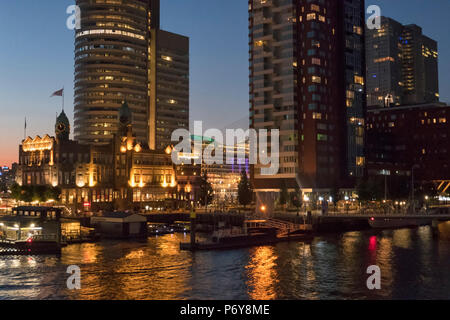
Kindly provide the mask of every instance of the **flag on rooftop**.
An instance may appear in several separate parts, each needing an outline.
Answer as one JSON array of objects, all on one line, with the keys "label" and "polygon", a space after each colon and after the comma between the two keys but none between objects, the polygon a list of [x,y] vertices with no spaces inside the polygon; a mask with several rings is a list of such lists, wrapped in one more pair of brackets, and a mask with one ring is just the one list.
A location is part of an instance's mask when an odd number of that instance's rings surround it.
[{"label": "flag on rooftop", "polygon": [[49,97],[60,96],[62,97],[63,95],[64,89],[62,89],[60,90],[56,91]]}]

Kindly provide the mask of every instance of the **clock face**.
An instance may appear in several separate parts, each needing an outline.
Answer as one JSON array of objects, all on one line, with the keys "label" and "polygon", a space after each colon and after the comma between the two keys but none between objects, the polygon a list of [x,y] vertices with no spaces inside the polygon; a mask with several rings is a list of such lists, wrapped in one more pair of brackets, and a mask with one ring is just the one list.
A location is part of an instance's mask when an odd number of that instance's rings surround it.
[{"label": "clock face", "polygon": [[57,129],[61,132],[65,130],[65,125],[61,123],[59,125],[58,123]]}]

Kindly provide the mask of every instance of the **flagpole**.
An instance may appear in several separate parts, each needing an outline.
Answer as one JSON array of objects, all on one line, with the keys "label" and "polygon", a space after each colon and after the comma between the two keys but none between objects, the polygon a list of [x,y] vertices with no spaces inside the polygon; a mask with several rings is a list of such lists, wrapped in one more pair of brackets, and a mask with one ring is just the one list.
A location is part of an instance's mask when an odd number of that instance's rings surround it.
[{"label": "flagpole", "polygon": [[63,100],[62,103],[62,111],[64,111],[64,87],[63,85],[62,99]]}]

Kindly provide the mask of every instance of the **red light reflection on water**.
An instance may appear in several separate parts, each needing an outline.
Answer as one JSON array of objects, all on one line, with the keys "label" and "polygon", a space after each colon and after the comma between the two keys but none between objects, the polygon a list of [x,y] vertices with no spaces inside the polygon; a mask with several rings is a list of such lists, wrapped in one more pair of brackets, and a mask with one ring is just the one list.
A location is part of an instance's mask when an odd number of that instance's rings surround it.
[{"label": "red light reflection on water", "polygon": [[372,251],[376,251],[377,247],[377,240],[376,236],[371,236],[369,242],[369,250]]}]

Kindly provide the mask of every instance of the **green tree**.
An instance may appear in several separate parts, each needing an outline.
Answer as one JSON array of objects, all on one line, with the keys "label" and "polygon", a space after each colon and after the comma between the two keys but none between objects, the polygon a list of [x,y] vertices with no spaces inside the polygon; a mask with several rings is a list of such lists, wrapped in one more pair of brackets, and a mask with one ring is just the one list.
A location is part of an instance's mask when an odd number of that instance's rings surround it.
[{"label": "green tree", "polygon": [[291,204],[297,208],[297,213],[298,213],[300,208],[302,205],[302,198],[300,190],[301,189],[297,186],[296,185],[295,191],[290,194],[290,200]]},{"label": "green tree", "polygon": [[34,188],[31,186],[22,186],[21,195],[20,200],[25,202],[30,203],[33,201],[34,194]]},{"label": "green tree", "polygon": [[283,180],[282,179],[281,184],[279,199],[279,202],[284,208],[287,203],[288,203],[289,199],[289,195],[287,187],[285,180]]},{"label": "green tree", "polygon": [[210,182],[208,181],[207,172],[205,171],[201,178],[200,185],[200,201],[201,205],[206,207],[206,206],[212,202],[213,198],[213,190]]},{"label": "green tree", "polygon": [[356,188],[358,196],[360,201],[367,201],[380,200],[384,198],[384,186],[379,179],[371,178],[367,179],[369,180],[360,180],[358,183]]},{"label": "green tree", "polygon": [[244,208],[252,202],[253,192],[250,182],[247,176],[245,169],[243,169],[241,173],[241,176],[240,181],[238,185],[238,200],[240,204],[244,206]]},{"label": "green tree", "polygon": [[337,187],[333,187],[331,191],[330,195],[332,199],[332,201],[334,205],[335,208],[340,200],[341,200],[339,190]]},{"label": "green tree", "polygon": [[41,203],[43,203],[47,201],[46,192],[48,188],[45,186],[34,186],[33,189],[33,201],[37,201]]},{"label": "green tree", "polygon": [[11,195],[12,199],[17,200],[15,201],[19,201],[21,200],[22,192],[22,188],[19,184],[15,183],[10,187]]},{"label": "green tree", "polygon": [[54,200],[58,202],[60,198],[61,194],[61,190],[59,187],[47,186],[45,193],[45,196],[47,200]]}]

